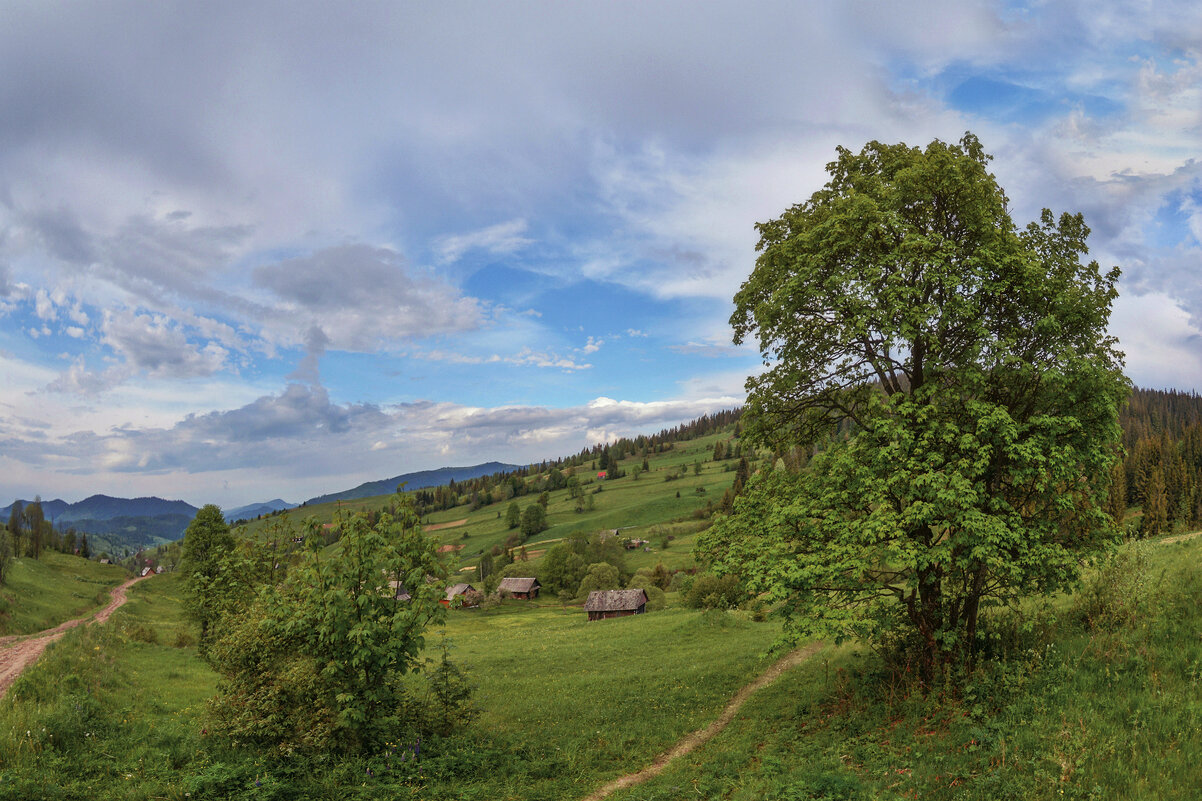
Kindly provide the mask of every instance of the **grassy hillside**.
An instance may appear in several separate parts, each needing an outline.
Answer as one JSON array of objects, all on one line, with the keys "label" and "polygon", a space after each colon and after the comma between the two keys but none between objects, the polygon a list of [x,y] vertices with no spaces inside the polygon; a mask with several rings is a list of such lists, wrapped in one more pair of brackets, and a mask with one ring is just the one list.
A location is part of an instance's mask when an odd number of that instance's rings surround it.
[{"label": "grassy hillside", "polygon": [[953,698],[937,692],[925,698],[903,682],[892,681],[876,659],[850,646],[807,664],[755,697],[722,735],[648,784],[613,796],[620,801],[719,798],[746,801],[762,799],[922,799],[968,801],[998,799],[1187,799],[1202,794],[1202,599],[1202,537],[1187,541],[1130,544],[1090,579],[1083,591],[1030,612],[1025,619],[995,626],[996,647],[1005,657],[973,674],[964,696]]},{"label": "grassy hillside", "polygon": [[[620,529],[622,536],[650,539],[652,551],[670,567],[692,566],[691,539],[670,542],[666,550],[662,548],[665,534],[689,536],[697,527],[673,525],[693,520],[709,503],[718,504],[724,492],[733,484],[738,459],[712,460],[715,441],[732,439],[729,431],[675,443],[671,451],[647,456],[650,470],[635,479],[632,467],[643,462],[641,457],[626,459],[619,466],[627,473],[626,477],[601,481],[587,464],[574,472],[592,501],[593,509],[578,513],[567,489],[550,491],[547,509],[548,529],[524,542],[529,558],[536,560],[548,543],[578,533]],[[482,554],[515,534],[506,524],[505,515],[511,500],[503,500],[472,510],[467,503],[427,515],[427,530],[443,545],[455,547],[460,568],[477,565]],[[309,517],[326,524],[339,516],[385,508],[391,496],[378,496],[373,498],[307,506],[290,511],[288,518],[296,524]],[[278,516],[250,522],[245,530],[248,536],[261,536],[279,520]],[[628,562],[633,570],[660,560],[640,551]],[[515,498],[521,510],[537,501],[537,493]],[[695,465],[700,465],[700,474],[695,474]]]},{"label": "grassy hillside", "polygon": [[40,631],[81,615],[108,601],[108,590],[129,577],[129,573],[119,566],[108,565],[53,551],[43,551],[40,560],[27,557],[13,560],[6,584],[0,588],[0,635],[24,634]]}]

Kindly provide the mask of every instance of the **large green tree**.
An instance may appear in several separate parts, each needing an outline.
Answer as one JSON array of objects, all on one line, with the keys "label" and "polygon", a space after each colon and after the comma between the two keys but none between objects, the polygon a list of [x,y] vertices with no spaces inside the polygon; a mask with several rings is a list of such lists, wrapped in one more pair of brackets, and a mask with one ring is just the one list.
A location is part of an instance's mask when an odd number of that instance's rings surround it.
[{"label": "large green tree", "polygon": [[219,506],[209,504],[200,509],[185,531],[182,551],[181,570],[185,578],[185,610],[200,626],[199,648],[203,654],[213,639],[213,626],[229,609],[233,587],[242,585],[242,577],[232,572],[229,558],[235,549],[236,541]]},{"label": "large green tree", "polygon": [[808,465],[792,470],[763,470],[750,481],[731,514],[704,537],[700,548],[721,571],[741,573],[750,588],[782,602],[792,635],[881,639],[903,628],[928,678],[939,665],[971,654],[983,606],[1015,603],[1025,594],[1068,587],[1078,578],[1082,557],[1115,532],[1104,504],[1119,435],[1117,412],[1128,391],[1115,341],[1106,334],[1118,273],[1084,261],[1088,229],[1080,215],[1043,213],[1039,221],[1018,229],[978,139],[967,133],[958,145],[934,141],[924,149],[871,142],[859,154],[840,148],[824,187],[777,219],[756,226],[761,236],[755,269],[735,297],[734,340],[757,340],[767,369],[747,382],[746,436],[781,453],[800,445],[820,451]]}]

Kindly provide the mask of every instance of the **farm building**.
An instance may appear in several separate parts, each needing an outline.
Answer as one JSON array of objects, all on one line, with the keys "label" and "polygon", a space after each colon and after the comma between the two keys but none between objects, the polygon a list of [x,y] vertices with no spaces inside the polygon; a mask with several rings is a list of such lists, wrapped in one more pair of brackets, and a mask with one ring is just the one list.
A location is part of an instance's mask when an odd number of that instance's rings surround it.
[{"label": "farm building", "polygon": [[390,595],[397,600],[402,601],[407,601],[411,600],[411,595],[409,591],[405,586],[403,582],[396,580],[389,580]]},{"label": "farm building", "polygon": [[149,576],[154,574],[154,569],[150,566],[143,568],[140,574],[143,577]]},{"label": "farm building", "polygon": [[469,591],[475,593],[477,592],[473,586],[467,583],[458,583],[447,588],[445,596],[440,602],[445,606],[451,606],[457,597],[466,596]]},{"label": "farm building", "polygon": [[538,597],[541,586],[536,578],[526,577],[505,577],[500,582],[497,588],[498,592],[507,591],[512,598],[530,600]]},{"label": "farm building", "polygon": [[626,590],[603,590],[590,592],[584,607],[590,621],[644,613],[647,600],[645,592],[641,589],[628,589]]}]

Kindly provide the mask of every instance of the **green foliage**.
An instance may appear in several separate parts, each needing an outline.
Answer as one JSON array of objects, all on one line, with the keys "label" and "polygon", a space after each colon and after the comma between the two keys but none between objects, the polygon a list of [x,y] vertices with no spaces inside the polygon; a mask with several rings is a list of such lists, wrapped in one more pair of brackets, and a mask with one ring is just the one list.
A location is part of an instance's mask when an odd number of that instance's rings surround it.
[{"label": "green foliage", "polygon": [[732,609],[737,607],[748,597],[737,576],[730,574],[719,576],[704,573],[696,576],[684,596],[685,604],[691,608],[702,609]]},{"label": "green foliage", "polygon": [[665,590],[658,586],[650,576],[641,573],[635,575],[631,580],[628,586],[629,589],[642,589],[647,597],[646,612],[657,611],[666,608],[667,602]]},{"label": "green foliage", "polygon": [[565,590],[573,591],[578,587],[588,567],[583,557],[574,550],[571,544],[564,542],[556,544],[549,549],[542,559],[537,572],[540,584],[546,593],[557,594]]},{"label": "green foliage", "polygon": [[848,647],[823,652],[754,696],[733,723],[691,759],[678,761],[649,783],[613,796],[614,800],[655,799],[679,801],[700,796],[744,801],[819,797],[817,787],[855,799],[928,799],[935,801],[1194,798],[1202,747],[1202,707],[1197,700],[1202,677],[1202,640],[1195,634],[1202,623],[1202,573],[1197,568],[1202,540],[1190,543],[1120,549],[1098,572],[1085,577],[1085,594],[1059,607],[1032,607],[1014,615],[990,616],[986,629],[998,650],[967,673],[956,693],[945,682],[924,695],[916,680]]},{"label": "green foliage", "polygon": [[600,590],[617,589],[621,588],[622,584],[618,569],[612,565],[603,562],[589,565],[576,591],[576,598],[587,598],[590,592]]},{"label": "green foliage", "polygon": [[[212,662],[225,681],[211,708],[216,728],[232,740],[285,750],[360,752],[378,747],[413,723],[406,711],[406,693],[402,680],[418,658],[426,625],[442,618],[441,589],[448,574],[437,558],[435,543],[423,534],[411,500],[402,496],[396,516],[381,513],[375,526],[356,515],[344,523],[337,553],[324,553],[318,524],[310,523],[304,555],[282,583],[261,586],[254,604],[212,648]],[[390,582],[402,582],[412,597],[407,601],[398,600]]]},{"label": "green foliage", "polygon": [[513,501],[507,506],[506,519],[506,527],[509,529],[515,529],[521,524],[521,511],[517,501]]},{"label": "green foliage", "polygon": [[471,723],[481,712],[472,699],[473,688],[464,671],[449,659],[450,643],[444,633],[440,643],[438,660],[427,659],[426,673],[428,690],[422,724],[422,728],[429,733],[446,737],[457,729]]},{"label": "green foliage", "polygon": [[241,586],[241,579],[232,574],[226,559],[237,543],[218,505],[209,504],[200,509],[185,531],[180,569],[187,582],[187,611],[200,628],[200,647],[203,653],[213,641],[215,624],[236,600],[234,587]]},{"label": "green foliage", "polygon": [[544,504],[536,502],[528,505],[522,515],[521,522],[521,534],[526,538],[536,535],[548,527],[546,516],[546,510]]},{"label": "green foliage", "polygon": [[941,663],[966,657],[974,645],[980,610],[992,604],[1013,604],[1030,593],[1074,586],[1084,555],[1115,535],[1105,504],[1118,439],[1117,412],[1128,390],[1119,355],[1106,331],[1118,274],[1081,261],[1089,231],[1080,216],[1044,214],[1021,232],[1008,216],[1006,196],[986,169],[989,159],[974,136],[966,134],[959,146],[934,141],[925,149],[869,143],[859,155],[840,148],[827,186],[777,219],[761,225],[756,268],[735,298],[735,341],[754,336],[771,368],[748,380],[747,437],[780,453],[817,445],[823,449],[800,471],[761,469],[734,503],[733,513],[704,536],[700,552],[721,571],[740,573],[752,589],[783,605],[792,635],[876,640],[902,625],[920,646],[927,676]]}]

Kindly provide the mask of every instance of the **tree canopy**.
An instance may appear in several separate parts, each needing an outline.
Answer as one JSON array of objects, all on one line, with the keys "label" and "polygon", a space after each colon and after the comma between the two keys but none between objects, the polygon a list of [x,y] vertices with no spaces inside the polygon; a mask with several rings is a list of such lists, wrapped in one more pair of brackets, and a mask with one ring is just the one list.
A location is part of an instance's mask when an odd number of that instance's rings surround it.
[{"label": "tree canopy", "polygon": [[1009,216],[1007,197],[987,168],[990,158],[972,134],[955,144],[934,141],[924,149],[871,142],[858,154],[840,147],[824,187],[774,220],[759,225],[756,268],[734,298],[734,340],[756,340],[767,370],[747,380],[746,436],[781,453],[799,448],[815,457],[800,469],[763,469],[749,481],[731,514],[704,535],[699,549],[723,572],[740,573],[750,589],[782,603],[793,636],[882,638],[907,629],[926,676],[938,665],[971,652],[982,606],[1013,603],[1025,593],[1067,587],[1078,578],[1081,557],[1114,533],[1105,502],[1119,435],[1117,411],[1129,391],[1116,343],[1106,332],[1118,271],[1083,261],[1089,230],[1080,215],[1043,213],[1021,231]]},{"label": "tree canopy", "polygon": [[225,585],[234,576],[224,569],[224,558],[235,548],[236,540],[224,518],[221,508],[210,503],[199,510],[185,532],[182,551],[181,570],[185,577],[185,609],[200,626],[200,649],[203,654],[213,638],[212,625],[224,614],[225,598],[228,594]]},{"label": "tree canopy", "polygon": [[343,521],[337,547],[325,549],[320,525],[310,519],[303,552],[281,581],[261,584],[252,603],[226,625],[211,649],[211,661],[224,680],[211,705],[218,729],[235,740],[283,749],[358,751],[376,749],[415,726],[420,715],[402,677],[416,666],[427,626],[444,618],[440,603],[448,569],[437,559],[436,541],[424,535],[412,498],[398,495],[395,513],[384,512],[372,525],[360,514]]}]

